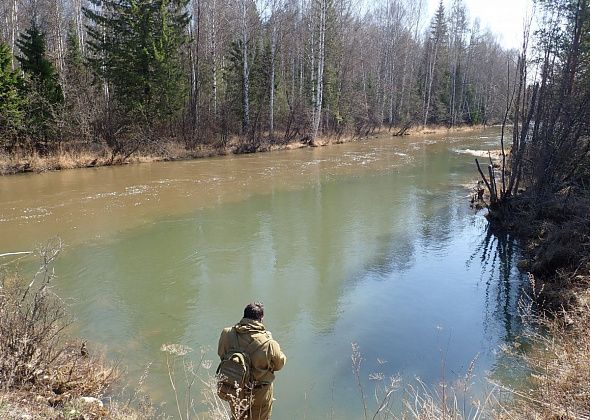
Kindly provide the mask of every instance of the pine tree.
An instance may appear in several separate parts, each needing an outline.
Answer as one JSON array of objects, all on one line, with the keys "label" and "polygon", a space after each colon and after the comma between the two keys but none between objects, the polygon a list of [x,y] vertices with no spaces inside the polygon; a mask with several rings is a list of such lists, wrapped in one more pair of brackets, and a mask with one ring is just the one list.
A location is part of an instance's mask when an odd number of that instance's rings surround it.
[{"label": "pine tree", "polygon": [[12,56],[9,46],[0,42],[0,145],[9,147],[9,149],[13,147],[19,130],[22,129],[24,121],[24,113],[25,101],[22,90],[23,82],[17,71],[11,70]]},{"label": "pine tree", "polygon": [[29,108],[27,118],[29,133],[34,140],[41,140],[45,142],[56,135],[56,123],[59,107],[63,101],[63,95],[56,70],[52,63],[46,58],[46,48],[45,35],[40,30],[34,20],[30,28],[21,35],[17,43],[22,55],[17,57],[27,78],[26,90],[29,97]]}]

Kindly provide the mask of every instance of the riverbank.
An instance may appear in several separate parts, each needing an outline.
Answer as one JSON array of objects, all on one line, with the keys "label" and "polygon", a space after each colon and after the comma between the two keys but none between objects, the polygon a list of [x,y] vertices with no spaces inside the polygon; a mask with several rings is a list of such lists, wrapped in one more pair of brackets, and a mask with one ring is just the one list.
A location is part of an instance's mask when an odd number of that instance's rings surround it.
[{"label": "riverbank", "polygon": [[151,417],[153,412],[150,404],[137,404],[141,391],[133,391],[127,398],[127,404],[123,404],[121,398],[110,399],[121,387],[117,385],[123,374],[117,366],[107,361],[100,351],[90,348],[86,342],[71,336],[68,329],[73,323],[68,306],[63,299],[54,294],[52,290],[55,277],[53,266],[63,246],[62,241],[57,238],[38,248],[37,256],[41,262],[39,269],[32,278],[24,278],[16,271],[7,271],[4,267],[0,274],[0,418],[5,419],[139,419]]},{"label": "riverbank", "polygon": [[31,172],[38,173],[67,169],[73,169],[127,164],[165,161],[188,160],[233,154],[254,153],[293,149],[346,143],[380,135],[408,135],[412,136],[441,135],[458,132],[467,132],[483,130],[486,126],[460,126],[449,128],[443,126],[411,127],[405,130],[395,127],[383,127],[363,137],[349,135],[337,136],[323,136],[318,138],[312,146],[308,141],[296,140],[285,143],[264,141],[254,148],[245,148],[239,137],[234,138],[229,141],[227,145],[221,146],[213,144],[202,144],[189,148],[175,141],[167,141],[160,145],[156,151],[139,151],[124,159],[120,157],[113,157],[112,152],[106,145],[100,144],[93,145],[92,148],[64,145],[56,152],[43,157],[34,151],[20,151],[10,154],[0,152],[0,175],[8,175]]},{"label": "riverbank", "polygon": [[519,238],[527,257],[519,262],[519,269],[529,272],[533,290],[530,299],[532,317],[528,320],[535,326],[534,331],[545,330],[544,335],[532,331],[527,338],[532,342],[531,351],[521,355],[524,363],[531,372],[531,379],[535,385],[532,389],[515,392],[515,401],[510,413],[529,418],[554,418],[571,419],[590,418],[590,303],[590,195],[583,185],[578,188],[569,187],[540,202],[525,192],[505,203],[500,207],[491,209],[490,216],[491,223],[501,229],[507,229]]},{"label": "riverbank", "polygon": [[[278,377],[277,417],[300,412],[304,394],[312,397],[307,418],[321,418],[335,411],[334,418],[364,418],[350,369],[350,340],[358,337],[365,358],[361,375],[368,396],[373,393],[375,382],[367,377],[374,372],[383,374],[383,385],[405,365],[408,380],[416,370],[428,371],[427,386],[437,393],[441,369],[440,347],[448,341],[451,345],[444,375],[450,382],[471,369],[475,378],[484,378],[485,370],[495,359],[490,344],[504,340],[493,332],[504,326],[505,315],[484,313],[505,300],[499,295],[487,305],[480,283],[484,275],[493,284],[501,280],[476,259],[469,270],[465,263],[473,254],[469,239],[486,232],[484,223],[468,209],[457,181],[473,179],[472,158],[457,151],[491,144],[497,130],[478,135],[414,138],[380,138],[328,148],[318,148],[232,159],[206,159],[195,162],[130,166],[86,171],[65,171],[37,176],[6,177],[2,185],[5,208],[30,208],[40,201],[55,214],[55,231],[66,232],[67,226],[76,225],[80,238],[65,237],[70,249],[60,257],[58,294],[72,303],[83,338],[108,345],[110,355],[122,354],[121,363],[130,367],[130,379],[135,383],[147,364],[154,361],[146,387],[160,401],[167,401],[168,413],[174,414],[174,400],[166,375],[162,375],[160,344],[181,342],[198,349],[186,359],[196,362],[200,357],[197,342],[215,346],[219,328],[232,321],[254,286],[269,304],[269,325],[292,358],[287,370]],[[206,183],[221,176],[236,178],[243,193],[273,191],[244,198],[231,189],[209,209],[143,216],[142,194],[159,208],[183,206],[161,188],[157,195],[138,187],[164,184],[193,204],[213,200],[204,191],[225,189],[225,182]],[[4,237],[4,251],[32,250],[32,246],[12,244],[32,229],[36,238],[48,237],[39,230],[54,220],[50,215],[40,221],[26,219]],[[120,236],[111,235],[102,219],[110,226],[122,220],[141,219],[150,226],[128,229]],[[105,206],[113,204],[135,209],[125,218]],[[287,191],[283,183],[272,190],[265,187],[287,179],[299,182]],[[219,293],[227,291],[223,312],[216,314]],[[397,411],[406,389],[401,388],[394,399]],[[87,233],[96,226],[101,226],[102,238]],[[441,409],[440,399],[433,395],[432,409]],[[60,215],[82,213],[83,218],[75,220]],[[465,366],[481,351],[482,355],[472,367]],[[318,344],[311,354],[306,351],[309,341]],[[200,386],[194,386],[194,396],[200,402]],[[356,302],[352,311],[340,302]],[[120,195],[111,192],[130,192],[130,200]],[[454,273],[442,281],[439,272]],[[378,410],[370,396],[368,409]],[[308,384],[319,381],[310,394]],[[195,220],[203,230],[195,234]],[[465,319],[473,321],[466,327],[460,323]],[[479,399],[482,394],[474,388],[473,395]],[[184,325],[191,325],[189,334],[184,333]],[[304,316],[298,315],[301,307],[307,308]],[[297,289],[297,300],[293,299],[293,286]],[[12,200],[11,191],[22,196]]]}]

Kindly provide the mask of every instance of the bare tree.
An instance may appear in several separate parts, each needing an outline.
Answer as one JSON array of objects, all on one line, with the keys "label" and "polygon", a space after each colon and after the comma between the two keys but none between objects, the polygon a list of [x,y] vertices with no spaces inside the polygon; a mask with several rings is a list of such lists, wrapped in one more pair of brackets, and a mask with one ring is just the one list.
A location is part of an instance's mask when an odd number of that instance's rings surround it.
[{"label": "bare tree", "polygon": [[311,144],[314,144],[318,133],[321,119],[324,82],[325,50],[326,23],[327,17],[327,0],[316,0],[317,16],[318,21],[317,26],[317,45],[316,49],[317,53],[317,67],[314,72],[315,78],[315,87],[313,105],[312,132],[311,133]]},{"label": "bare tree", "polygon": [[247,0],[239,0],[241,13],[241,36],[242,58],[242,107],[243,117],[242,128],[244,135],[250,130],[250,101],[249,97],[250,83],[250,74],[248,44],[250,40],[249,37],[249,29],[247,7]]}]

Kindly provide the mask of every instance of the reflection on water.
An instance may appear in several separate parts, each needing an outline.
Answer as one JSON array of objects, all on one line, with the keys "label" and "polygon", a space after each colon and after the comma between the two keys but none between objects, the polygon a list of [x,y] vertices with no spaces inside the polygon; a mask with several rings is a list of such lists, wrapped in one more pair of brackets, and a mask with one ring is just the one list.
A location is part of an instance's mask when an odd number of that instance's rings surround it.
[{"label": "reflection on water", "polygon": [[521,323],[518,314],[519,304],[523,298],[524,286],[528,285],[523,282],[524,276],[517,270],[517,262],[519,258],[519,251],[516,241],[508,232],[493,229],[488,226],[485,231],[480,242],[470,259],[469,264],[473,264],[473,259],[477,258],[482,270],[481,281],[485,283],[486,291],[486,309],[488,321],[498,323],[495,328],[494,334],[500,334],[504,341],[510,343],[521,333]]},{"label": "reflection on water", "polygon": [[[444,377],[452,382],[465,373],[471,360],[479,354],[475,373],[478,390],[485,388],[485,376],[505,365],[495,349],[520,333],[516,308],[522,282],[514,263],[518,251],[510,237],[488,231],[486,219],[469,211],[465,186],[474,178],[470,155],[456,151],[480,148],[479,138],[463,135],[429,140],[381,138],[368,142],[284,153],[83,172],[80,181],[50,173],[52,183],[51,215],[44,215],[48,227],[25,224],[18,217],[36,206],[34,197],[20,197],[12,188],[22,187],[22,180],[1,182],[3,218],[15,220],[1,226],[5,233],[23,232],[16,240],[23,247],[42,234],[62,230],[71,245],[58,261],[59,293],[74,302],[72,309],[78,319],[78,333],[92,341],[107,344],[111,355],[129,367],[131,377],[138,377],[148,363],[155,362],[146,387],[156,401],[172,401],[160,347],[164,343],[182,343],[194,348],[215,349],[220,329],[239,320],[244,304],[254,299],[265,302],[267,325],[290,359],[285,369],[277,375],[275,418],[322,418],[334,412],[334,418],[359,418],[363,412],[350,366],[351,342],[358,342],[363,356],[363,386],[372,391],[369,373],[400,374],[408,382],[417,376],[432,386]],[[34,180],[33,190],[46,188],[48,181]],[[11,245],[6,236],[0,239],[1,248]],[[212,349],[205,357],[215,359]]]},{"label": "reflection on water", "polygon": [[[473,253],[472,258],[477,258],[482,267],[481,281],[485,283],[486,291],[485,311],[486,315],[485,330],[488,336],[500,336],[500,342],[509,346],[515,343],[520,344],[523,351],[528,345],[524,329],[531,327],[523,324],[520,315],[521,304],[527,301],[527,295],[530,291],[530,286],[525,275],[518,270],[517,263],[520,257],[520,252],[515,238],[505,231],[492,229],[488,226],[479,245]],[[530,386],[529,379],[529,373],[521,362],[514,354],[497,349],[497,357],[490,375],[492,380],[517,389]],[[511,399],[510,394],[506,398]]]}]

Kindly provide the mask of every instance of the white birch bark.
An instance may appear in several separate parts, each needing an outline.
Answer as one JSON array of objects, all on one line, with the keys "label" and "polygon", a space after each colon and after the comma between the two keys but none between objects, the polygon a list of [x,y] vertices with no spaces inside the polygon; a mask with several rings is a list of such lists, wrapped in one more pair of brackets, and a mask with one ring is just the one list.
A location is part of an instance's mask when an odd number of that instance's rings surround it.
[{"label": "white birch bark", "polygon": [[[59,75],[63,78],[65,64],[64,61],[64,50],[63,39],[62,35],[64,32],[62,26],[62,21],[61,0],[56,0],[54,3],[54,20],[53,35],[55,42],[55,47],[57,55],[57,60]],[[64,80],[62,80],[63,85]]]},{"label": "white birch bark", "polygon": [[274,138],[274,107],[275,85],[275,65],[277,37],[277,30],[276,25],[273,18],[271,33],[271,54],[270,61],[271,59],[270,84],[269,113],[269,134],[271,138]]},{"label": "white birch bark", "polygon": [[243,58],[242,79],[242,88],[243,122],[243,130],[244,134],[250,129],[250,115],[249,92],[249,71],[248,44],[249,38],[248,29],[246,0],[241,0],[242,23],[241,27],[242,33],[242,54]]},{"label": "white birch bark", "polygon": [[85,41],[85,35],[83,19],[82,4],[82,0],[75,0],[74,5],[75,11],[74,9],[75,16],[76,34],[78,38],[79,47],[83,54],[85,53],[86,44]]},{"label": "white birch bark", "polygon": [[14,69],[14,58],[16,42],[16,37],[19,31],[18,22],[18,0],[13,0],[11,10],[11,36],[10,40],[11,54],[11,65],[13,71]]},{"label": "white birch bark", "polygon": [[323,89],[324,85],[323,82],[325,58],[325,32],[326,30],[327,0],[319,0],[320,5],[319,16],[318,52],[316,80],[316,86],[313,115],[313,123],[311,139],[311,143],[314,144],[319,131],[319,128],[321,119],[323,95]]},{"label": "white birch bark", "polygon": [[218,102],[217,67],[217,48],[216,44],[217,32],[217,20],[216,15],[217,9],[216,4],[216,0],[213,0],[210,4],[209,12],[207,14],[210,29],[209,34],[209,42],[212,65],[211,71],[212,81],[213,109],[214,116],[217,116],[218,112]]}]

